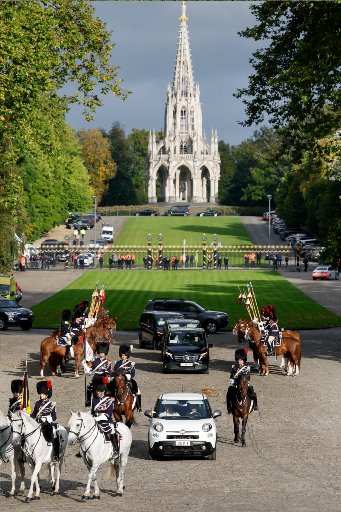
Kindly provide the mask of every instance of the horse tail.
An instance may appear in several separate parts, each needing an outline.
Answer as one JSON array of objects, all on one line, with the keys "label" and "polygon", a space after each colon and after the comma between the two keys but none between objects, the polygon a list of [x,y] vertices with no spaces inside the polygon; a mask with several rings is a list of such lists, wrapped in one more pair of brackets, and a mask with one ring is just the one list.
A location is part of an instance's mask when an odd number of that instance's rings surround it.
[{"label": "horse tail", "polygon": [[[116,476],[116,470],[114,465],[114,461],[110,461],[110,464],[104,476],[104,480],[107,480],[112,479],[113,476],[117,477]],[[120,457],[119,455],[118,460]]]}]

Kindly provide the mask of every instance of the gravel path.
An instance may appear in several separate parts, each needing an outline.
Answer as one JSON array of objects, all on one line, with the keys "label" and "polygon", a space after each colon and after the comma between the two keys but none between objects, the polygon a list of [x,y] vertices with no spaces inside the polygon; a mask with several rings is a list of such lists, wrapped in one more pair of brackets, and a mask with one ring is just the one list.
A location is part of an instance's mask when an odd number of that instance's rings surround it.
[{"label": "gravel path", "polygon": [[[223,415],[217,421],[219,438],[216,461],[187,460],[149,461],[147,442],[148,418],[138,414],[138,424],[132,428],[133,444],[127,470],[125,494],[123,498],[114,498],[115,483],[105,479],[106,466],[98,472],[101,491],[100,509],[107,510],[159,512],[160,508],[166,512],[187,510],[191,512],[227,512],[237,509],[258,512],[270,512],[277,510],[284,512],[341,512],[340,473],[341,459],[339,426],[341,421],[340,395],[341,329],[302,331],[303,355],[301,372],[298,377],[288,379],[279,368],[279,362],[271,358],[270,375],[266,378],[253,373],[252,380],[259,397],[260,413],[252,413],[249,419],[246,449],[234,445],[232,419],[225,414],[225,392],[237,342],[232,333],[223,333],[212,336],[211,367],[209,375],[162,375],[159,353],[138,348],[137,332],[118,332],[109,354],[113,359],[117,358],[119,343],[128,342],[134,345],[133,358],[136,362],[138,383],[142,391],[143,409],[151,408],[160,392],[173,391],[199,391],[205,388],[212,389],[209,397],[212,407],[222,409]],[[17,328],[1,334],[0,389],[0,408],[6,411],[11,379],[22,376],[23,362],[27,353],[30,382],[31,401],[36,399],[35,387],[38,380],[38,352],[40,340],[49,333],[38,330],[23,332]],[[94,509],[95,504],[81,502],[87,474],[83,462],[74,457],[75,447],[69,447],[63,469],[60,496],[52,497],[47,481],[43,479],[41,500],[30,505],[35,512],[61,508],[66,512],[73,511],[79,507],[86,512]],[[37,303],[44,294],[53,293],[78,276],[80,271],[52,272],[27,271],[19,276],[28,302]],[[54,392],[60,424],[67,425],[70,410],[83,409],[84,379],[75,380],[69,372],[65,377],[53,379]],[[8,505],[13,512],[28,510],[22,496],[10,501],[0,496],[0,505],[3,509]],[[9,488],[9,467],[1,466],[1,485],[5,493]],[[318,286],[322,304],[330,293],[330,288],[319,286],[322,282],[310,282]],[[300,288],[308,285],[308,275],[301,279],[301,274],[293,277]],[[264,229],[264,224],[243,219],[247,222],[250,230]],[[333,291],[335,303],[340,293],[339,288]]]}]

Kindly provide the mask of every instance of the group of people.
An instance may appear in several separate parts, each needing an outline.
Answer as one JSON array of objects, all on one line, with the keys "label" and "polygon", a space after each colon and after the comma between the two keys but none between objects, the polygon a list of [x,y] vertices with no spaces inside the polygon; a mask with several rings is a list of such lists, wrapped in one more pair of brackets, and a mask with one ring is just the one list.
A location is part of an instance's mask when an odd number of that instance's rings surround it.
[{"label": "group of people", "polygon": [[131,253],[119,255],[118,255],[114,253],[109,257],[109,268],[110,270],[114,268],[123,269],[130,270],[128,269],[134,268],[135,264],[136,257],[134,253]]},{"label": "group of people", "polygon": [[[101,430],[105,435],[107,440],[112,442],[114,450],[114,457],[118,452],[118,436],[116,432],[116,423],[114,419],[114,411],[115,391],[114,376],[124,372],[131,391],[136,397],[138,411],[141,412],[141,395],[135,377],[135,362],[130,360],[131,352],[129,345],[120,345],[119,350],[120,359],[113,364],[107,356],[109,349],[109,343],[101,342],[97,344],[97,356],[88,369],[88,373],[92,375],[92,380],[87,389],[87,399],[86,406],[90,406],[92,415]],[[53,444],[53,460],[59,460],[60,448],[56,407],[56,403],[51,401],[52,395],[52,384],[50,380],[37,382],[37,391],[39,398],[36,402],[31,415],[41,426],[46,441]],[[16,379],[11,382],[12,396],[9,400],[9,406],[8,413],[15,413],[22,410],[23,381]]]},{"label": "group of people", "polygon": [[58,340],[58,345],[66,345],[66,351],[64,359],[66,364],[68,362],[70,355],[70,351],[73,341],[77,341],[78,338],[82,333],[85,327],[88,314],[89,301],[82,301],[76,305],[73,311],[67,309],[63,310],[62,314],[62,318]]},{"label": "group of people", "polygon": [[262,307],[261,312],[261,316],[262,322],[261,326],[262,334],[262,340],[267,346],[268,355],[273,355],[274,348],[274,344],[280,344],[281,331],[279,326],[275,308],[271,303],[268,307]]}]

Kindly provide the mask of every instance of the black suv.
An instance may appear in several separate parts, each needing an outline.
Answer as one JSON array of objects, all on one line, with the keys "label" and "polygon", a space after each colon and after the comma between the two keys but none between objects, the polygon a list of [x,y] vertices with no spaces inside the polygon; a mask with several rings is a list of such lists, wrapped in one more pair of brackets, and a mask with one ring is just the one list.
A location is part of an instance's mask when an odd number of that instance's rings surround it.
[{"label": "black suv", "polygon": [[0,298],[0,330],[7,330],[9,326],[20,326],[24,330],[29,330],[32,326],[33,321],[34,317],[32,311],[28,309],[21,307],[13,300],[4,298]]},{"label": "black suv", "polygon": [[163,363],[163,372],[167,373],[170,371],[198,371],[202,373],[208,373],[209,369],[209,348],[214,346],[207,343],[205,330],[201,328],[181,328],[175,327],[170,329],[163,337],[162,357]]},{"label": "black suv", "polygon": [[180,206],[174,206],[172,207],[163,214],[166,216],[189,216],[189,208],[191,208],[187,205],[182,205]]},{"label": "black suv", "polygon": [[208,334],[212,334],[225,327],[228,325],[228,315],[224,312],[206,310],[195,302],[183,299],[174,299],[158,298],[149,300],[145,308],[145,312],[150,311],[175,311],[181,313],[186,318],[196,319],[200,320],[201,326],[205,329]]},{"label": "black suv", "polygon": [[167,321],[171,319],[183,319],[184,317],[180,313],[174,312],[165,312],[158,311],[154,312],[144,312],[141,316],[139,322],[139,343],[141,348],[150,347],[154,349],[161,348],[162,344],[162,337],[164,330],[164,326]]}]

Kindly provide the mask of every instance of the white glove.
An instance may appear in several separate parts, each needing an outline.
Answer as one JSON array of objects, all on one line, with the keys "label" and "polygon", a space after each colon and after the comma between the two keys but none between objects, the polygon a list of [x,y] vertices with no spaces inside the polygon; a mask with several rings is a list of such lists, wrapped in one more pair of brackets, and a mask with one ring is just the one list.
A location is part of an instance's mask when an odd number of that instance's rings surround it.
[{"label": "white glove", "polygon": [[130,374],[126,374],[126,378],[129,382],[131,379],[131,375]]},{"label": "white glove", "polygon": [[83,360],[82,363],[83,369],[85,374],[88,375],[91,373],[91,367],[90,367],[87,365],[85,360]]},{"label": "white glove", "polygon": [[106,415],[105,414],[101,414],[99,415],[94,418],[96,422],[101,421],[106,421],[108,419]]},{"label": "white glove", "polygon": [[234,379],[230,379],[230,385],[232,385],[233,386],[235,382],[234,383]]}]

